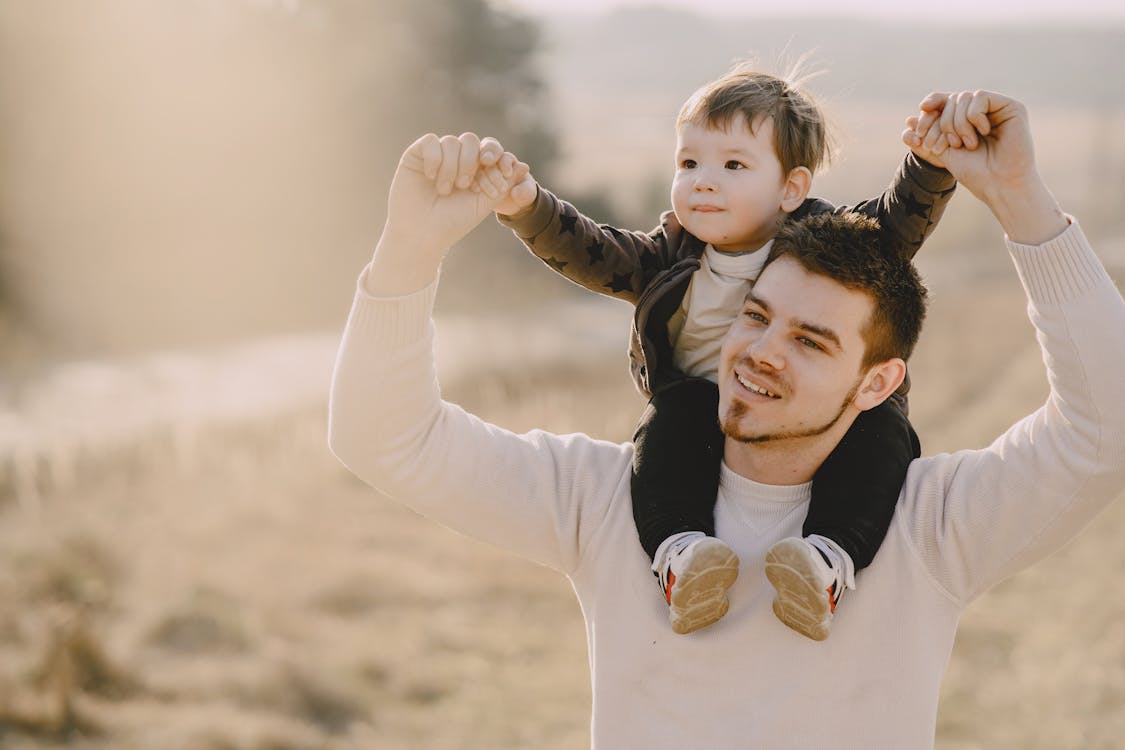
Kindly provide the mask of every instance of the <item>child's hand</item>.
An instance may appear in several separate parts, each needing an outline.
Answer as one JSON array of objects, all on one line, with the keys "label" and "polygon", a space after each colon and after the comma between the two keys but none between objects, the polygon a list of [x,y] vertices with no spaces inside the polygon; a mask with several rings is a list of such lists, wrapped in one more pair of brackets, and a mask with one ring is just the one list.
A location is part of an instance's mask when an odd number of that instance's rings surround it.
[{"label": "child's hand", "polygon": [[917,156],[939,167],[947,167],[943,155],[948,148],[963,148],[970,151],[974,150],[980,145],[981,139],[989,134],[991,125],[982,103],[986,100],[975,92],[964,91],[953,94],[930,94],[920,104],[919,114],[906,119],[907,130],[902,133],[903,140]]},{"label": "child's hand", "polygon": [[939,168],[947,167],[942,155],[949,147],[948,141],[942,133],[940,124],[935,116],[921,112],[906,119],[906,128],[902,134],[902,140],[917,157]]},{"label": "child's hand", "polygon": [[[482,170],[494,165],[512,188],[495,204],[494,213],[510,217],[533,205],[538,193],[538,184],[530,174],[529,167],[510,152],[505,151],[498,141],[492,138],[485,138],[482,142],[480,162]],[[482,186],[475,179],[471,189],[478,190]]]},{"label": "child's hand", "polygon": [[[513,168],[511,180],[513,184],[507,195],[498,202],[495,208],[495,213],[506,216],[512,216],[530,207],[536,200],[538,193],[538,185],[535,179],[531,176],[528,165],[515,160]],[[514,155],[505,154],[505,158],[510,156],[514,160]],[[502,174],[505,168],[501,165]]]}]

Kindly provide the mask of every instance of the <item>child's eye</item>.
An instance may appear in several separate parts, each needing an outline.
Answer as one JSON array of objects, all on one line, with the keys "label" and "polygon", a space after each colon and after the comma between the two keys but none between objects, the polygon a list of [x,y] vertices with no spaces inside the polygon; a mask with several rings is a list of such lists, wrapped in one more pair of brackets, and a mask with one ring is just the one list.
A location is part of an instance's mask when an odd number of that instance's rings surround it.
[{"label": "child's eye", "polygon": [[680,167],[686,169],[693,169],[696,165],[696,161],[691,159],[685,159],[680,162]]},{"label": "child's eye", "polygon": [[737,170],[746,168],[744,164],[736,160],[728,160],[725,164],[725,168],[729,170]]}]

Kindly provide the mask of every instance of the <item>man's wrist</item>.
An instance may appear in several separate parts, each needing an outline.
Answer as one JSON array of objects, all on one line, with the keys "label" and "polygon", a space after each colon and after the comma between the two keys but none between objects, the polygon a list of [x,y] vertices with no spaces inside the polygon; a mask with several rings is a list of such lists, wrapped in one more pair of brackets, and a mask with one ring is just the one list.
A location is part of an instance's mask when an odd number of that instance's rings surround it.
[{"label": "man's wrist", "polygon": [[364,287],[371,296],[385,298],[405,296],[426,288],[437,278],[446,249],[430,248],[421,236],[409,233],[404,234],[387,227],[380,239],[364,281]]},{"label": "man's wrist", "polygon": [[998,187],[988,191],[984,199],[1011,242],[1027,245],[1040,245],[1053,239],[1067,229],[1069,221],[1056,200],[1038,174],[1025,185]]}]

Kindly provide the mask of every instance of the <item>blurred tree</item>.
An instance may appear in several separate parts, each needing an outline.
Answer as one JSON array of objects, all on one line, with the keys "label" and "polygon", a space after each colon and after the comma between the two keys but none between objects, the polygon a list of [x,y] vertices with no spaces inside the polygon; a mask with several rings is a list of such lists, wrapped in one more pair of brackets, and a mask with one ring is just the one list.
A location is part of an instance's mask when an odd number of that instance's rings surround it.
[{"label": "blurred tree", "polygon": [[[0,296],[17,325],[39,332],[62,356],[190,345],[295,330],[335,328],[344,316],[356,272],[366,262],[383,221],[388,183],[402,149],[425,131],[492,133],[545,176],[556,148],[546,89],[538,67],[539,30],[531,20],[481,0],[118,0],[83,5],[77,16],[71,0],[38,0],[34,3],[0,3],[0,220]],[[500,275],[531,267],[511,235],[488,221],[480,245]],[[465,273],[467,286],[482,280]]]},{"label": "blurred tree", "polygon": [[556,142],[547,105],[547,91],[534,57],[540,42],[540,31],[532,20],[494,7],[486,0],[386,0],[377,4],[362,0],[346,0],[331,6],[342,31],[353,30],[354,54],[364,57],[363,74],[370,77],[359,95],[372,98],[370,129],[381,141],[378,158],[386,170],[392,169],[402,148],[426,131],[458,133],[468,130],[494,135],[526,161],[533,164],[537,175],[546,175],[556,154]]},{"label": "blurred tree", "polygon": [[[343,0],[329,5],[335,33],[349,39],[349,55],[359,59],[356,94],[367,101],[357,108],[369,120],[363,125],[377,142],[371,152],[374,195],[384,196],[401,151],[421,134],[474,132],[497,137],[508,148],[530,164],[539,180],[549,180],[558,145],[546,87],[537,59],[542,34],[532,19],[493,6],[488,0],[386,0],[377,4],[364,0]],[[468,247],[452,256],[448,278],[442,302],[447,308],[476,307],[480,288],[500,289],[497,304],[537,298],[540,291],[557,290],[556,280],[545,274],[509,233],[494,222],[486,222],[463,243]],[[381,200],[373,208],[372,219],[382,223],[384,207]],[[506,295],[520,286],[525,294]]]}]

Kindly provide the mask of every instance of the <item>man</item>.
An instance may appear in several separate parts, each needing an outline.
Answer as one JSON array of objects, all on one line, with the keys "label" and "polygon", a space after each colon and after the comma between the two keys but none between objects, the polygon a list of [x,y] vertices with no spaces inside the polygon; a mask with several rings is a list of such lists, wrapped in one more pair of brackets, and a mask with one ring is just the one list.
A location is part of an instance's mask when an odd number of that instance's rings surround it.
[{"label": "man", "polygon": [[[967,93],[924,100],[923,110],[942,113],[926,141],[944,160],[952,174],[990,208],[1005,231],[1045,354],[1051,391],[1046,404],[983,450],[922,458],[911,465],[887,539],[825,643],[812,642],[777,624],[771,611],[772,591],[762,571],[745,570],[730,591],[731,609],[722,622],[686,638],[669,633],[633,526],[629,494],[631,448],[578,436],[512,435],[441,401],[433,368],[431,308],[439,266],[447,249],[486,215],[505,190],[521,188],[521,170],[482,156],[475,136],[422,138],[406,151],[391,189],[388,220],[371,264],[362,274],[337,364],[331,403],[330,446],[359,477],[435,520],[553,567],[568,575],[583,608],[591,654],[594,748],[919,748],[933,744],[938,692],[962,609],[986,588],[1057,549],[1125,487],[1125,303],[1074,223],[1063,214],[1037,172],[1025,107],[1001,94]],[[811,475],[858,413],[893,391],[902,368],[893,358],[867,364],[868,336],[877,312],[872,295],[810,270],[796,253],[776,258],[763,270],[744,311],[724,342],[719,374],[720,418],[727,436],[716,514],[717,534],[744,560],[761,559],[773,543],[798,531],[807,506]],[[822,355],[793,349],[804,337],[828,350]],[[485,164],[477,191],[467,189],[480,161]]]}]

